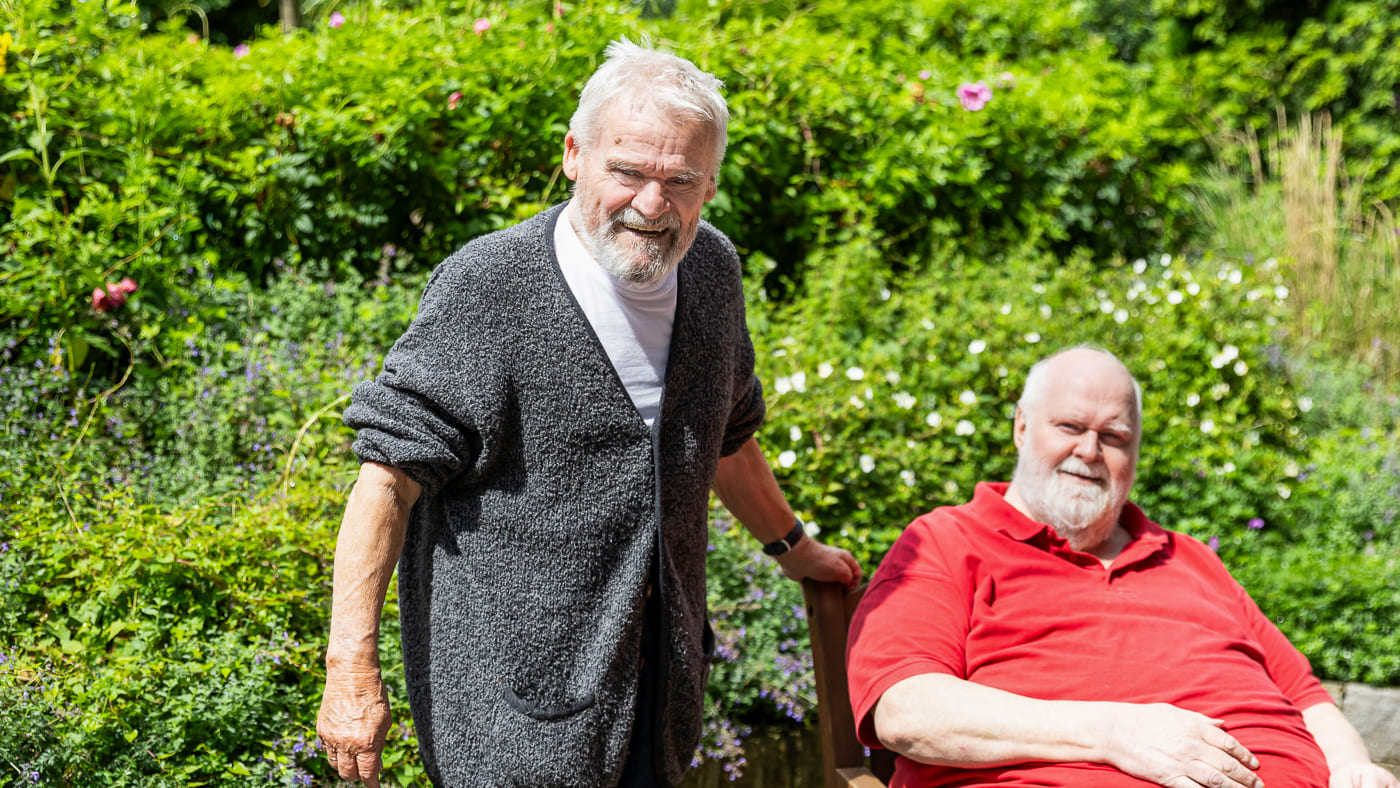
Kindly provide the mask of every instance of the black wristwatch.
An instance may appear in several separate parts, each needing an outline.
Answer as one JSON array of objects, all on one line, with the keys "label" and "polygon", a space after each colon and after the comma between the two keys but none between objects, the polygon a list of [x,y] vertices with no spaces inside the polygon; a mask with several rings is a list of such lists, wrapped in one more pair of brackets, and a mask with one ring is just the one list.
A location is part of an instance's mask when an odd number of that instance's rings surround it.
[{"label": "black wristwatch", "polygon": [[777,556],[786,553],[798,544],[805,535],[805,524],[798,516],[791,531],[781,539],[765,544],[762,549],[764,553],[770,556]]}]

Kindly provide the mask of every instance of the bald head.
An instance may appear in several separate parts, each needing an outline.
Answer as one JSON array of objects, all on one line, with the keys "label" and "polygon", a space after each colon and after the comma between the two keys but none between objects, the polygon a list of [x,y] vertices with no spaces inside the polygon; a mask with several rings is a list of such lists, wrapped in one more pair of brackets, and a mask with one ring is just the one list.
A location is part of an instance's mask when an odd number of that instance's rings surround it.
[{"label": "bald head", "polygon": [[1058,352],[1039,361],[1029,370],[1018,406],[1019,410],[1031,410],[1043,403],[1049,391],[1069,377],[1087,377],[1097,381],[1096,387],[1126,384],[1132,391],[1134,430],[1140,429],[1142,407],[1140,386],[1125,365],[1112,352],[1089,345],[1081,345]]}]

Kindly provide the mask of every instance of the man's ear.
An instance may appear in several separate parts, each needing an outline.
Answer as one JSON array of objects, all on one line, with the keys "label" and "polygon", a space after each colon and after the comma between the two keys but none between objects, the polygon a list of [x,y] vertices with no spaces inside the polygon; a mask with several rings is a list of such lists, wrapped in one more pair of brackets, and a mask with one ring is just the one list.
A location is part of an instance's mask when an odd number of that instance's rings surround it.
[{"label": "man's ear", "polygon": [[1028,426],[1025,413],[1021,406],[1018,405],[1015,412],[1013,427],[1013,438],[1014,444],[1019,451],[1024,441],[1025,432]]},{"label": "man's ear", "polygon": [[575,137],[573,131],[569,131],[566,135],[564,141],[564,150],[562,162],[562,171],[569,180],[577,182],[584,154]]}]

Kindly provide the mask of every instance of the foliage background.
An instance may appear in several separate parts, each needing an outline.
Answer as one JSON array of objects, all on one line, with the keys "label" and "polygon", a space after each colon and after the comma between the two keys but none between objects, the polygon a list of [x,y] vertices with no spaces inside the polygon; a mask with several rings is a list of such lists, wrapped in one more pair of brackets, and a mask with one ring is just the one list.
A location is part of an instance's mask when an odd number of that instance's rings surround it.
[{"label": "foliage background", "polygon": [[[468,238],[509,224],[567,196],[557,154],[576,93],[612,37],[649,33],[723,78],[733,115],[730,150],[709,216],[746,254],[750,321],[772,412],[761,438],[793,503],[827,541],[853,549],[869,574],[908,520],[932,507],[965,500],[976,481],[1010,474],[1010,411],[1028,365],[1054,348],[1089,340],[1117,351],[1143,381],[1148,422],[1136,497],[1157,520],[1208,541],[1325,677],[1390,685],[1400,680],[1395,357],[1394,221],[1398,18],[1395,2],[1090,2],[1053,7],[1024,0],[825,3],[682,1],[666,15],[619,3],[367,2],[308,5],[307,28],[291,36],[233,21],[242,5],[0,0],[0,617],[0,700],[13,734],[0,743],[0,786],[329,784],[314,738],[335,528],[355,469],[339,414],[352,383],[370,376],[410,318],[431,265]],[[740,773],[749,730],[810,719],[814,704],[800,595],[716,509],[709,595],[720,643],[703,758]],[[1346,206],[1379,220],[1342,225],[1328,238],[1280,226],[1285,118],[1326,110],[1345,145]],[[1352,284],[1334,302],[1305,287],[1298,236],[1326,245],[1334,235]],[[394,684],[397,721],[386,756],[394,784],[424,784],[401,686]],[[94,310],[91,293],[125,277],[140,287],[119,309]],[[388,677],[401,682],[391,595],[382,655]],[[959,105],[957,87],[982,80],[994,96],[980,112]],[[1357,316],[1360,287],[1378,294]]]}]

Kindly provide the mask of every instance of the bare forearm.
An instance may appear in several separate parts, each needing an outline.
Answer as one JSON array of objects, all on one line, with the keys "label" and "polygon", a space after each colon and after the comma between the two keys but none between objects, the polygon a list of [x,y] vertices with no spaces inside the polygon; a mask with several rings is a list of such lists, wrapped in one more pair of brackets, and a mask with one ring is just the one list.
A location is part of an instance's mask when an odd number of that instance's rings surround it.
[{"label": "bare forearm", "polygon": [[328,666],[377,670],[379,625],[387,587],[402,549],[410,512],[420,492],[420,487],[399,470],[367,463],[362,469],[349,499],[338,537],[334,563],[332,612],[327,657]]},{"label": "bare forearm", "polygon": [[762,543],[772,542],[787,535],[795,521],[795,515],[778,485],[771,469],[756,440],[752,438],[735,453],[719,460],[713,488],[726,509]]},{"label": "bare forearm", "polygon": [[1306,726],[1326,758],[1330,770],[1337,771],[1344,766],[1355,762],[1371,763],[1371,757],[1361,736],[1345,717],[1338,707],[1331,703],[1320,703],[1305,709],[1302,714]]},{"label": "bare forearm", "polygon": [[1035,761],[1059,762],[1100,760],[1096,736],[1096,704],[1035,700],[944,675],[928,674],[905,679],[887,691],[874,711],[876,734],[887,748],[923,763],[962,767],[992,766]]}]

